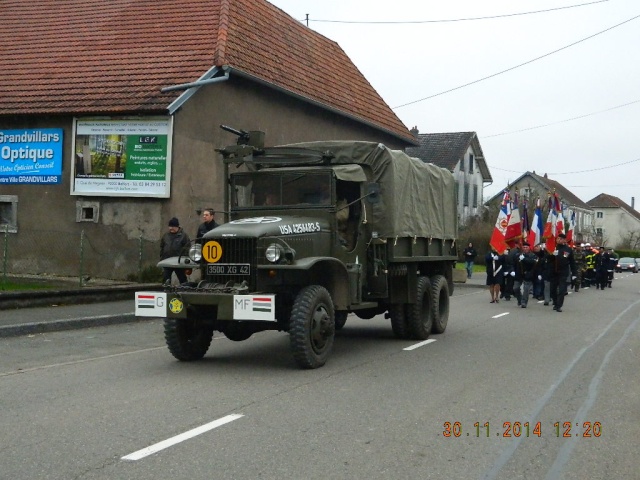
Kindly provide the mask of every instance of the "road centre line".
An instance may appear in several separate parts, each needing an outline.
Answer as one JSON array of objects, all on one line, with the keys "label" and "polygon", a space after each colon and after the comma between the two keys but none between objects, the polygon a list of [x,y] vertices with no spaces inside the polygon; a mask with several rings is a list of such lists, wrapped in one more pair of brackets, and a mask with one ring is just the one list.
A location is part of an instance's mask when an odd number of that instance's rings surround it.
[{"label": "road centre line", "polygon": [[136,461],[158,452],[162,450],[199,435],[245,416],[241,414],[231,414],[219,419],[188,431],[155,444],[132,453],[120,458],[124,460]]},{"label": "road centre line", "polygon": [[424,341],[405,348],[402,350],[408,351],[413,350],[428,344],[437,341],[434,339],[429,339]]}]

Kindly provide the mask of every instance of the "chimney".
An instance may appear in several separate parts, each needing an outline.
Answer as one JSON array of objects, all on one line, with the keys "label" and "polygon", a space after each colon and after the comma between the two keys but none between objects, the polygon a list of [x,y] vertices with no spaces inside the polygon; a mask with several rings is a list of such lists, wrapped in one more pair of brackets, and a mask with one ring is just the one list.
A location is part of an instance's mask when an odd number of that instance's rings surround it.
[{"label": "chimney", "polygon": [[631,208],[634,209],[635,209],[635,197],[631,197]]},{"label": "chimney", "polygon": [[413,136],[417,139],[418,137],[419,131],[417,127],[418,126],[414,126],[410,131]]}]

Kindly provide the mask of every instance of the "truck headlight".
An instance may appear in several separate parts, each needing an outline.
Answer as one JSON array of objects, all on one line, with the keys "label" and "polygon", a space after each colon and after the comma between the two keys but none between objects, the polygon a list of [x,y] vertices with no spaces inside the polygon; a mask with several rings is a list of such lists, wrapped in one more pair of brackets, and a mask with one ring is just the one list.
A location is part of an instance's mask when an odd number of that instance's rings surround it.
[{"label": "truck headlight", "polygon": [[202,257],[202,249],[201,245],[196,243],[191,246],[189,252],[189,258],[195,262],[198,263],[201,261]]},{"label": "truck headlight", "polygon": [[278,262],[282,256],[283,252],[283,248],[279,245],[274,243],[267,247],[265,254],[266,258],[269,262],[274,263]]}]

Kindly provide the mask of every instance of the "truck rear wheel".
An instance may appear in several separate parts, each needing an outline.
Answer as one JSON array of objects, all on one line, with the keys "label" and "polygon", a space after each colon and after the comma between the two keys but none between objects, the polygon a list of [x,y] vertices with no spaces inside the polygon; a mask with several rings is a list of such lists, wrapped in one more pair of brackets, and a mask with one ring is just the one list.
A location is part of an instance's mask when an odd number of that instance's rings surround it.
[{"label": "truck rear wheel", "polygon": [[325,364],[333,346],[335,333],[334,306],[329,292],[323,286],[313,285],[301,289],[294,302],[290,319],[290,345],[295,360],[300,367],[310,369],[320,367]]},{"label": "truck rear wheel", "polygon": [[426,340],[430,335],[433,323],[432,294],[431,284],[428,277],[424,276],[420,276],[417,281],[416,290],[416,303],[407,305],[408,313],[407,317],[412,336],[419,340]]},{"label": "truck rear wheel", "polygon": [[410,330],[406,315],[406,305],[401,303],[396,304],[391,304],[389,307],[389,315],[391,322],[392,330],[395,336],[400,339],[405,339],[409,338]]},{"label": "truck rear wheel", "polygon": [[164,324],[164,330],[166,343],[172,355],[177,359],[181,361],[192,361],[201,359],[206,353],[211,343],[213,335],[213,327],[204,325],[200,320],[176,319],[165,319]]},{"label": "truck rear wheel", "polygon": [[444,332],[448,323],[449,309],[449,292],[447,280],[443,275],[436,275],[431,278],[432,298],[433,321],[432,332],[436,334],[440,334]]}]

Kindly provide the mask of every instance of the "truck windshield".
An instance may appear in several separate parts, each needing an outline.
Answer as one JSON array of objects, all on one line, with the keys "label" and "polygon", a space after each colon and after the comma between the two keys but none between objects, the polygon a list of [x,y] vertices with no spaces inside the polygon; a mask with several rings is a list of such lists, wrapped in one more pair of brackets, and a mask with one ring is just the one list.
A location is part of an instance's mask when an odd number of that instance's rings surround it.
[{"label": "truck windshield", "polygon": [[288,172],[268,172],[260,171],[234,174],[231,177],[232,197],[231,202],[233,207],[238,208],[271,207],[278,206],[301,207],[327,206],[331,205],[331,181],[332,177],[330,171],[318,172],[306,172],[302,171]]}]

